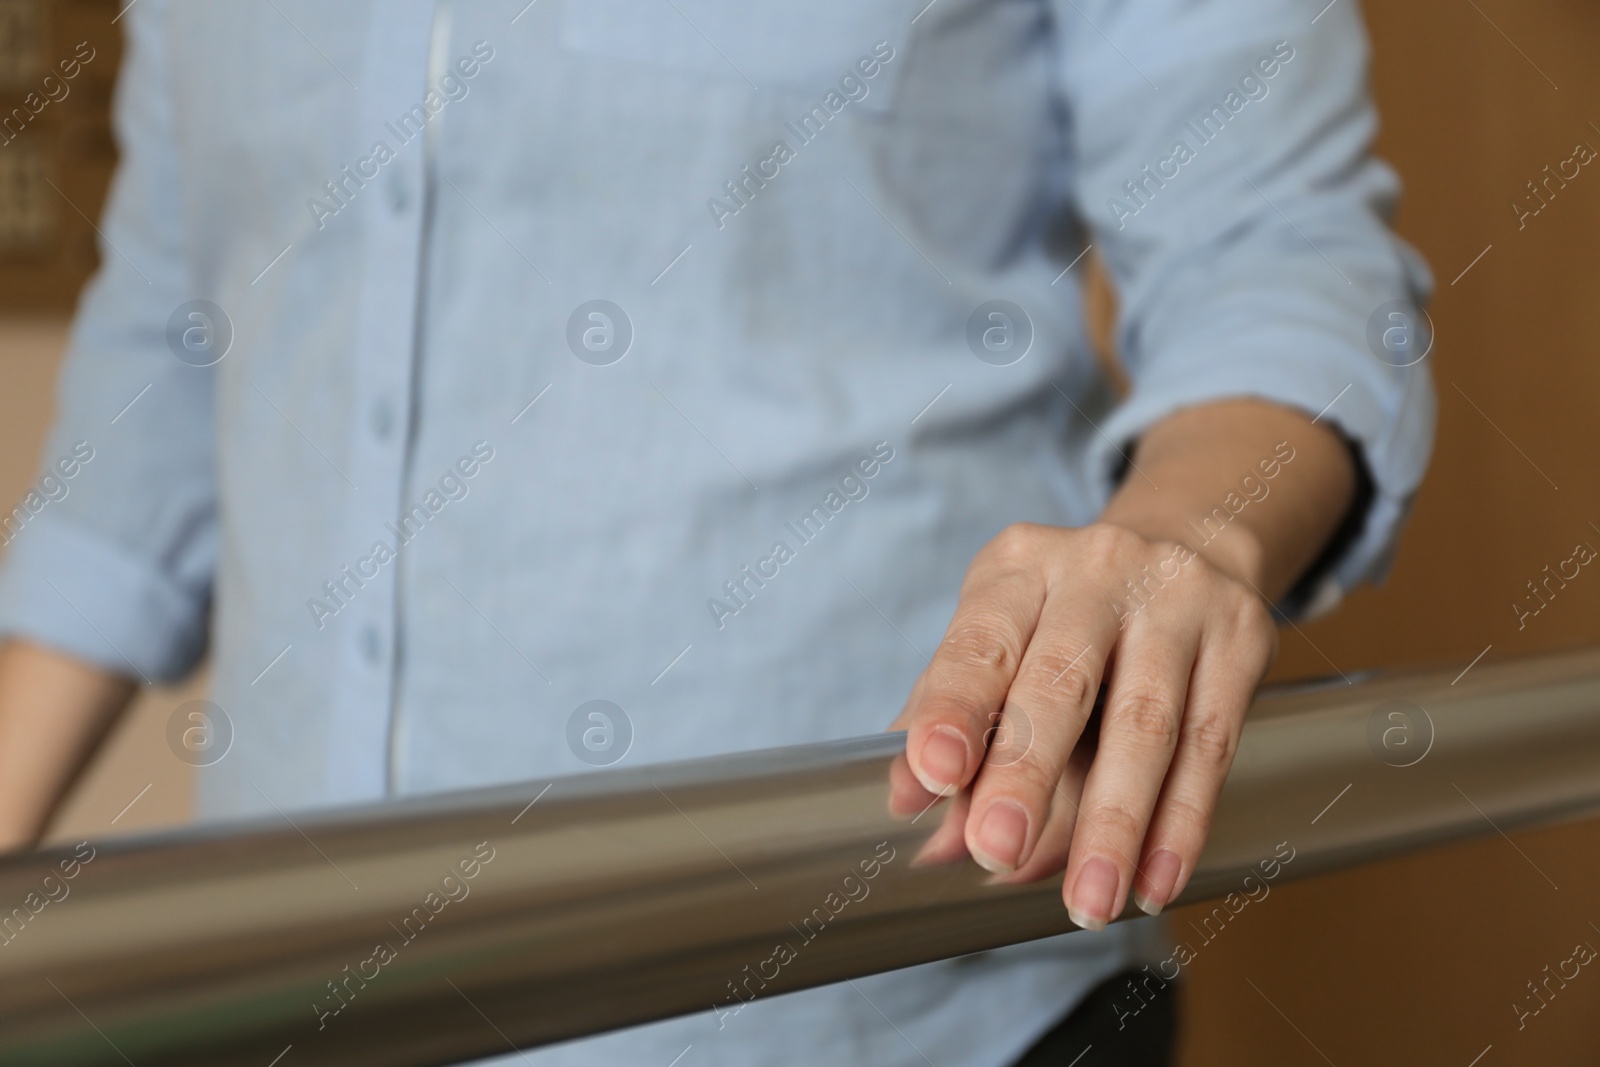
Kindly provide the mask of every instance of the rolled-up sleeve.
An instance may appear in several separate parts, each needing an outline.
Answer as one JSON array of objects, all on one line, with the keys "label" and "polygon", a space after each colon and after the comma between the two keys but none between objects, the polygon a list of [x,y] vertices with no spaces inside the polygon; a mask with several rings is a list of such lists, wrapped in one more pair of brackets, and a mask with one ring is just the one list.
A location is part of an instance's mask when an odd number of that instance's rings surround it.
[{"label": "rolled-up sleeve", "polygon": [[162,0],[144,0],[124,18],[127,45],[113,116],[121,158],[101,227],[101,266],[79,307],[58,388],[56,420],[47,441],[39,480],[8,515],[6,554],[0,572],[0,633],[26,637],[115,671],[155,681],[173,679],[190,670],[204,652],[217,537],[212,420],[214,369],[180,362],[167,343],[168,320],[181,305],[197,296],[184,253],[182,183],[174,137],[174,112],[166,84],[163,34],[166,12]]},{"label": "rolled-up sleeve", "polygon": [[[1105,438],[1090,457],[1098,486],[1109,496],[1130,441],[1175,410],[1222,398],[1253,397],[1295,408],[1338,428],[1358,450],[1373,492],[1363,521],[1309,598],[1323,606],[1360,580],[1381,578],[1430,454],[1436,402],[1425,359],[1402,367],[1424,351],[1425,322],[1419,310],[1433,284],[1422,260],[1387,228],[1399,185],[1391,170],[1369,154],[1377,122],[1367,89],[1368,44],[1354,3],[1319,7],[1273,0],[1191,1],[1062,0],[1058,6],[1063,45],[1062,73],[1077,174],[1073,196],[1122,298],[1117,338],[1133,387],[1102,428]],[[1410,353],[1380,350],[1369,340],[1369,320],[1415,329]]]}]

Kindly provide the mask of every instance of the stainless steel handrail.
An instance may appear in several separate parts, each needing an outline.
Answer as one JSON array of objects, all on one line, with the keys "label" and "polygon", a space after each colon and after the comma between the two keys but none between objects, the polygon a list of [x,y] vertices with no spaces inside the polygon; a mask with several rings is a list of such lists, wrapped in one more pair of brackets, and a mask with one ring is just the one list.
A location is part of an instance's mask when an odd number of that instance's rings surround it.
[{"label": "stainless steel handrail", "polygon": [[[695,1011],[726,1011],[744,1000],[1069,931],[1057,881],[997,887],[970,861],[920,864],[916,857],[941,819],[938,807],[915,819],[890,814],[888,781],[904,745],[900,734],[607,773],[305,816],[59,849],[0,860],[0,1063],[266,1066],[292,1045],[294,1065],[428,1067]],[[1253,708],[1204,858],[1182,900],[1215,899],[1265,880],[1296,878],[1498,830],[1600,814],[1600,649],[1450,672],[1413,674],[1264,693]]]}]

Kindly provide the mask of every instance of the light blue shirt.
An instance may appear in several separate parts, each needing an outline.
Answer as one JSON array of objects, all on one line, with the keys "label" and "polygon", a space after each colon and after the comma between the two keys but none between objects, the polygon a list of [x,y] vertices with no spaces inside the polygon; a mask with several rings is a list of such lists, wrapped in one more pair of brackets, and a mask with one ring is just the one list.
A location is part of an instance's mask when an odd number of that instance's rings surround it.
[{"label": "light blue shirt", "polygon": [[[1320,600],[1380,571],[1426,464],[1434,413],[1426,366],[1389,341],[1430,285],[1421,262],[1385,228],[1397,181],[1371,156],[1365,44],[1354,0],[1326,8],[1299,0],[822,0],[760,7],[723,0],[525,0],[482,3],[142,0],[123,17],[130,42],[115,111],[123,157],[103,224],[103,266],[79,309],[42,486],[6,519],[0,627],[150,680],[180,677],[209,649],[232,748],[200,777],[199,808],[207,819],[356,801],[873,732],[892,719],[948,621],[970,556],[1008,522],[1080,525],[1095,518],[1140,431],[1178,408],[1217,398],[1255,395],[1317,415],[1359,444],[1375,490],[1363,527],[1327,573]],[[1126,926],[761,1003],[720,1031],[712,1013],[536,1053],[535,1063],[667,1063],[692,1044],[681,1065],[823,1062],[987,1067],[1011,1059],[1135,949],[1140,929]],[[1119,402],[1091,357],[1077,275],[1091,243],[1114,274],[1123,305],[1117,338],[1134,386]],[[593,699],[620,707],[603,721],[574,713]]]}]

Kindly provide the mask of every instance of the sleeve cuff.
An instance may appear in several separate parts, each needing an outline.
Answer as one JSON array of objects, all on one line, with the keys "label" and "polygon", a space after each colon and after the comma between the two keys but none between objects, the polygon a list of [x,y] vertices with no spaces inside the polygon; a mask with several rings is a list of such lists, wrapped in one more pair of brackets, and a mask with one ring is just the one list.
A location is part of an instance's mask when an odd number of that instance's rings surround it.
[{"label": "sleeve cuff", "polygon": [[0,635],[26,638],[119,674],[135,673],[148,683],[177,681],[191,671],[205,652],[209,591],[188,589],[155,567],[67,518],[46,512],[17,533],[0,568]]}]

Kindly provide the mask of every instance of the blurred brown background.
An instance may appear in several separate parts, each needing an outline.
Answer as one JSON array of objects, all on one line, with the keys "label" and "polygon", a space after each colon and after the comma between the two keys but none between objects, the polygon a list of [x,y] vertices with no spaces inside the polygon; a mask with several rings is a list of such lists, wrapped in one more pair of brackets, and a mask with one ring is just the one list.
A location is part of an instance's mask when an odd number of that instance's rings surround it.
[{"label": "blurred brown background", "polygon": [[[121,7],[115,0],[0,0],[0,310],[69,313],[80,285],[96,262],[95,231],[88,220],[97,217],[116,157],[109,121],[110,98],[122,44],[119,27],[111,24]],[[58,63],[71,59],[82,42],[89,46],[80,54],[93,56],[72,79],[62,79]]]},{"label": "blurred brown background", "polygon": [[[1600,546],[1600,484],[1595,413],[1600,381],[1600,167],[1586,167],[1520,228],[1512,201],[1531,202],[1527,184],[1572,155],[1579,141],[1600,150],[1600,75],[1594,60],[1600,9],[1581,0],[1413,0],[1366,9],[1376,49],[1375,83],[1385,122],[1380,148],[1407,181],[1398,228],[1427,255],[1437,275],[1435,372],[1441,397],[1437,457],[1387,586],[1357,592],[1336,617],[1286,633],[1277,678],[1409,664],[1457,665],[1600,641],[1600,579],[1584,573],[1521,630],[1511,605],[1545,566],[1567,558],[1580,540]],[[1600,1061],[1600,977],[1583,972],[1519,1032],[1512,1004],[1583,940],[1599,947],[1600,823],[1484,841],[1275,890],[1241,915],[1189,965],[1184,1067],[1327,1065],[1592,1065]],[[32,478],[68,312],[94,260],[93,229],[113,160],[105,113],[119,45],[114,4],[90,0],[0,0],[0,115],[7,114],[52,63],[86,38],[98,52],[61,103],[50,103],[0,154],[0,498],[16,499]],[[199,685],[149,694],[116,734],[53,831],[57,838],[120,832],[183,819],[190,808],[187,769],[164,748],[165,719]],[[1172,919],[1180,928],[1197,913],[1180,909]]]}]

